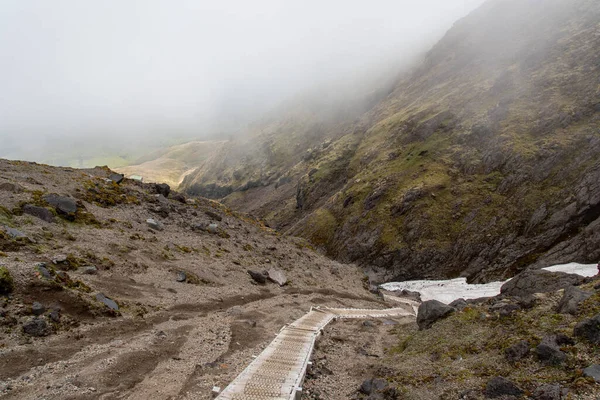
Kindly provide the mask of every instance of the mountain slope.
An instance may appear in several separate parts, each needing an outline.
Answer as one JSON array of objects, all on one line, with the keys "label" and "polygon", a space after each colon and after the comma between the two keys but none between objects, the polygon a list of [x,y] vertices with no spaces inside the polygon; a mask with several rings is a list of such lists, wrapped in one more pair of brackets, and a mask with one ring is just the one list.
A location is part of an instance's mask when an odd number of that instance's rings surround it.
[{"label": "mountain slope", "polygon": [[[126,179],[118,184],[109,178],[113,172],[104,167],[82,170],[0,159],[0,395],[3,399],[134,398],[210,399],[213,386],[224,387],[269,343],[284,324],[291,323],[314,305],[380,308],[382,302],[366,290],[362,273],[353,266],[341,265],[316,253],[304,239],[283,237],[252,218],[207,199],[185,199],[181,194],[165,192],[165,187]],[[282,286],[262,276],[266,270],[281,271],[287,279]],[[248,270],[256,272],[253,279]]]},{"label": "mountain slope", "polygon": [[[357,261],[379,274],[379,279],[398,279],[467,276],[474,282],[509,277],[528,266],[567,261],[595,262],[600,256],[600,69],[600,4],[595,1],[490,0],[463,20],[457,22],[417,68],[396,84],[391,93],[357,120],[348,119],[321,132],[314,129],[300,131],[300,138],[291,134],[298,131],[279,120],[265,122],[260,128],[270,136],[253,136],[253,148],[241,148],[228,168],[200,169],[183,182],[182,188],[192,193],[198,188],[191,179],[210,183],[215,192],[209,193],[227,204],[261,216],[273,226],[307,238],[341,261]],[[277,150],[262,158],[251,150],[278,143]],[[300,141],[308,143],[309,153],[294,143]],[[253,180],[259,170],[269,179]],[[264,162],[246,163],[247,157]]]}]

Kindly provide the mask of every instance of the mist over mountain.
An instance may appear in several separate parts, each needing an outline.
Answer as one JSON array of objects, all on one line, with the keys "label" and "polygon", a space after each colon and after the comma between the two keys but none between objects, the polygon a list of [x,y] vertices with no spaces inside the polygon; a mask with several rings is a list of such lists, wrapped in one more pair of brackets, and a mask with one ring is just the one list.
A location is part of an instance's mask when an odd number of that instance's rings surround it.
[{"label": "mist over mountain", "polygon": [[474,281],[505,279],[531,265],[544,266],[567,261],[595,262],[598,257],[600,181],[599,91],[600,71],[598,65],[600,5],[597,1],[490,0],[453,26],[416,67],[402,75],[388,91],[381,91],[371,104],[348,96],[335,112],[299,106],[254,127],[247,137],[229,143],[185,177],[181,188],[189,193],[216,198],[235,208],[254,213],[278,229],[308,238],[331,256],[378,272],[379,278],[400,280],[465,276]]},{"label": "mist over mountain", "polygon": [[0,50],[4,56],[0,68],[0,156],[79,166],[101,161],[113,167],[129,163],[142,153],[191,139],[220,138],[234,134],[285,99],[307,90],[338,83],[350,86],[372,75],[397,74],[398,66],[405,64],[427,49],[458,19],[479,4],[482,0],[454,1],[429,0],[417,3],[409,1],[381,1],[374,5],[359,1],[285,2],[266,0],[255,2],[231,1],[222,3],[189,1],[176,2],[148,1],[85,3],[71,0],[27,2],[8,0],[0,8]]}]

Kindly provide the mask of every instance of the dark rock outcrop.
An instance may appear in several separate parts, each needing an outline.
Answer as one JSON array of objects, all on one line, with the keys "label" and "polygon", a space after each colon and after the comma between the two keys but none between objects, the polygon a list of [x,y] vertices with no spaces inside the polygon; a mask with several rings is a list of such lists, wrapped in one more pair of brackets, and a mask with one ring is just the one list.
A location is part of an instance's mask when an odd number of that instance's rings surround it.
[{"label": "dark rock outcrop", "polygon": [[524,392],[517,385],[503,377],[493,377],[487,384],[485,390],[485,396],[488,398],[496,398],[504,396],[521,396]]},{"label": "dark rock outcrop", "polygon": [[566,288],[564,294],[557,307],[557,312],[564,314],[576,314],[578,310],[579,304],[584,301],[591,297],[593,293],[582,290],[576,287],[571,286]]},{"label": "dark rock outcrop", "polygon": [[260,272],[257,272],[252,270],[248,270],[247,272],[254,281],[261,285],[266,283],[267,277],[266,275]]},{"label": "dark rock outcrop", "polygon": [[115,173],[111,173],[108,178],[109,179],[114,182],[114,183],[119,184],[123,181],[124,177],[124,175],[123,174]]},{"label": "dark rock outcrop", "polygon": [[542,270],[528,270],[519,274],[504,284],[501,289],[501,293],[505,295],[517,297],[525,297],[537,293],[541,293],[554,292],[572,286],[581,284],[585,278],[578,275],[559,272],[553,272]]},{"label": "dark rock outcrop", "polygon": [[44,319],[36,317],[24,323],[22,327],[24,333],[31,336],[35,336],[39,337],[48,335],[50,331],[47,323]]},{"label": "dark rock outcrop", "polygon": [[6,267],[2,266],[0,266],[0,295],[5,294],[11,293],[13,291],[14,287],[14,282],[12,277],[9,271]]},{"label": "dark rock outcrop", "polygon": [[561,386],[558,384],[543,384],[534,391],[532,395],[533,399],[538,400],[561,400]]},{"label": "dark rock outcrop", "polygon": [[76,200],[70,197],[60,196],[56,194],[50,194],[43,197],[44,200],[53,207],[60,216],[68,220],[74,221],[78,210],[78,206]]},{"label": "dark rock outcrop", "polygon": [[384,379],[373,378],[369,379],[363,381],[359,389],[360,392],[367,395],[370,395],[383,390],[389,385]]},{"label": "dark rock outcrop", "polygon": [[43,207],[39,207],[31,204],[24,205],[22,210],[24,214],[31,215],[44,221],[51,223],[55,221],[55,217],[53,213],[49,210]]},{"label": "dark rock outcrop", "polygon": [[42,315],[46,310],[45,306],[38,302],[34,302],[32,305],[31,310],[32,314],[36,315],[37,316]]},{"label": "dark rock outcrop", "polygon": [[154,186],[155,192],[162,195],[166,198],[167,198],[171,190],[169,185],[165,183],[160,183],[162,184],[155,184]]},{"label": "dark rock outcrop", "polygon": [[594,344],[600,344],[600,314],[598,314],[592,318],[584,320],[578,323],[574,328],[574,336],[582,338]]},{"label": "dark rock outcrop", "polygon": [[548,341],[544,341],[534,349],[537,357],[539,361],[545,364],[552,365],[559,365],[566,361],[566,354],[560,350],[557,345]]},{"label": "dark rock outcrop", "polygon": [[583,372],[584,376],[593,378],[597,383],[600,383],[600,365],[596,364],[593,364],[583,370]]},{"label": "dark rock outcrop", "polygon": [[523,340],[505,349],[505,356],[508,361],[513,363],[518,361],[528,356],[530,351],[530,344],[527,340]]},{"label": "dark rock outcrop", "polygon": [[417,321],[420,330],[427,329],[431,327],[435,322],[448,316],[453,313],[455,309],[447,305],[436,300],[430,300],[422,303],[418,308]]}]

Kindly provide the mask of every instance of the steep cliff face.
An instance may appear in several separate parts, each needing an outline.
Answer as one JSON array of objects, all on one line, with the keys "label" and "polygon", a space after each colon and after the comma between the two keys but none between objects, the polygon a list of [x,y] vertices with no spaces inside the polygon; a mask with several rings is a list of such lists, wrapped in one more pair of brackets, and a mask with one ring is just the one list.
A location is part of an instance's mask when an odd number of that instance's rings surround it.
[{"label": "steep cliff face", "polygon": [[427,55],[421,65],[394,86],[389,95],[355,120],[357,110],[308,129],[309,121],[317,120],[312,114],[294,121],[276,120],[261,124],[262,135],[255,135],[245,143],[227,148],[215,156],[220,161],[206,164],[182,184],[188,192],[207,194],[197,182],[220,189],[214,195],[229,205],[258,214],[274,226],[305,237],[341,261],[355,261],[379,273],[379,279],[400,279],[466,276],[475,282],[508,277],[529,266],[565,261],[596,262],[600,257],[600,4],[592,0],[565,1],[561,0],[492,0],[456,24]]}]

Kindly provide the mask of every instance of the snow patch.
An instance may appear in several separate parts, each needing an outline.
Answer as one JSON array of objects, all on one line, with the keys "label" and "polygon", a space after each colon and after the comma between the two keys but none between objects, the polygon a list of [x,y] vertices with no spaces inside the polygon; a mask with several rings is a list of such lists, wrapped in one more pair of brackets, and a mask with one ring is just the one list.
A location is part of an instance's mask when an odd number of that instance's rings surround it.
[{"label": "snow patch", "polygon": [[460,298],[467,299],[472,299],[484,297],[492,297],[500,294],[500,288],[506,282],[493,282],[486,284],[468,284],[465,277],[448,280],[440,280],[434,281],[430,280],[426,280],[399,282],[392,282],[381,285],[381,288],[389,291],[402,290],[406,290],[420,293],[422,301],[435,300],[448,304],[455,300]]},{"label": "snow patch", "polygon": [[[390,291],[399,291],[406,290],[420,293],[422,301],[433,300],[437,300],[443,303],[448,304],[457,299],[472,299],[484,297],[492,297],[498,295],[503,284],[508,281],[493,282],[485,284],[468,284],[465,277],[448,280],[422,280],[399,282],[391,282],[380,285],[381,288]],[[580,275],[586,277],[594,276],[599,273],[597,264],[586,264],[571,263],[548,267],[542,269],[554,272],[565,272]]]},{"label": "snow patch", "polygon": [[568,263],[544,268],[542,269],[553,272],[563,272],[580,275],[586,277],[593,277],[599,273],[599,268],[597,264],[588,264]]}]

